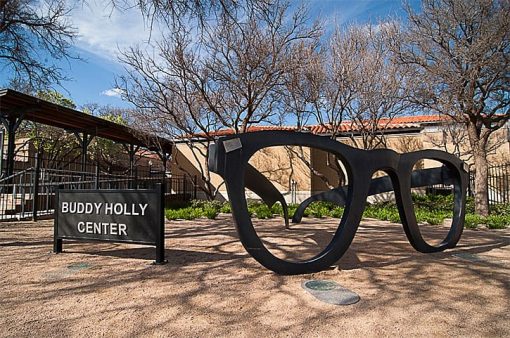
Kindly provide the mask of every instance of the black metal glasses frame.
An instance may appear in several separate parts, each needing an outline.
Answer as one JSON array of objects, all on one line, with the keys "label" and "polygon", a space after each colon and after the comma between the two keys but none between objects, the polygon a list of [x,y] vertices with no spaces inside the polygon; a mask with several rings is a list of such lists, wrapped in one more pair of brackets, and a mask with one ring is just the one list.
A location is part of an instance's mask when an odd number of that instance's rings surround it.
[{"label": "black metal glasses frame", "polygon": [[[249,254],[265,267],[279,274],[297,274],[317,272],[328,268],[341,258],[349,247],[359,226],[368,196],[379,193],[393,190],[404,230],[410,243],[418,252],[429,253],[455,247],[461,236],[463,230],[468,176],[463,162],[452,154],[436,150],[425,150],[402,154],[389,149],[363,150],[354,148],[329,138],[306,133],[283,131],[262,131],[222,137],[210,147],[208,165],[210,170],[220,175],[225,181],[228,195],[240,240]],[[344,164],[348,178],[349,186],[333,189],[313,196],[301,203],[293,217],[293,222],[299,222],[306,207],[312,202],[318,200],[330,201],[346,207],[338,228],[331,241],[325,249],[313,258],[299,262],[286,261],[275,256],[266,248],[257,234],[252,224],[245,197],[245,188],[250,189],[271,207],[278,200],[284,208],[286,225],[288,226],[287,206],[284,198],[271,182],[248,163],[250,159],[258,150],[274,146],[307,146],[328,152],[338,157]],[[454,207],[451,228],[441,243],[436,246],[429,245],[423,238],[416,220],[410,188],[440,183],[452,184],[454,193]],[[441,162],[443,167],[413,171],[414,164],[423,159],[429,159]],[[373,174],[380,170],[386,172],[389,176],[372,180]]]}]

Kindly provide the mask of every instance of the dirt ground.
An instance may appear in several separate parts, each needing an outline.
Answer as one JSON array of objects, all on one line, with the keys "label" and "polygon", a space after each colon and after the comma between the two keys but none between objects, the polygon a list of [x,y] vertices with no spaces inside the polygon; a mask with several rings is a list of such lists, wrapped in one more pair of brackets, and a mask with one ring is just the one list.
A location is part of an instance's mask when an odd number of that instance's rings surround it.
[{"label": "dirt ground", "polygon": [[[262,267],[246,253],[238,239],[229,215],[221,215],[217,220],[173,221],[166,225],[166,254],[169,264],[161,266],[151,265],[155,248],[145,246],[103,243],[64,242],[64,254],[52,254],[52,221],[0,223],[0,336],[10,337],[83,336],[268,337],[422,336],[510,336],[510,230],[466,230],[457,248],[436,254],[422,254],[414,251],[407,241],[401,225],[372,220],[363,221],[350,249],[334,269],[312,275],[278,276]],[[282,242],[278,254],[291,257],[299,248],[300,253],[311,254],[314,245],[320,244],[336,225],[334,219],[322,219],[315,222],[325,228],[314,229],[303,224],[290,232],[263,229],[275,247]],[[300,286],[306,279],[323,279],[332,280],[359,294],[361,300],[354,305],[336,306],[318,301]],[[434,227],[430,232],[443,231]],[[283,235],[295,237],[283,240]]]}]

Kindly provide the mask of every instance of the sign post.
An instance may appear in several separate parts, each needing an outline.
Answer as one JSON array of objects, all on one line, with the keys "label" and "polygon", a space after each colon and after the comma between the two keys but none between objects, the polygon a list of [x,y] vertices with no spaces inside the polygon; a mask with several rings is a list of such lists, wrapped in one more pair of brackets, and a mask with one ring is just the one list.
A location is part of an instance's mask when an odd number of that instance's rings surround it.
[{"label": "sign post", "polygon": [[58,189],[56,196],[56,211],[54,227],[54,253],[62,253],[63,240],[101,241],[151,245],[156,246],[156,257],[155,264],[162,264],[166,263],[164,255],[164,197],[162,187],[160,183],[155,190],[101,190],[95,189],[80,190]]}]

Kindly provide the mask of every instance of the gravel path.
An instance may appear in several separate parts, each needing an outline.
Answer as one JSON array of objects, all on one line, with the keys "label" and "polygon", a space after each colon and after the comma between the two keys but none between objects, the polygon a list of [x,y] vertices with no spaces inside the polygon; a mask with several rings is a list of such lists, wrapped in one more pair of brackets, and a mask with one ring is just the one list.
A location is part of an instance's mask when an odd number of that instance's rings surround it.
[{"label": "gravel path", "polygon": [[[64,254],[52,254],[52,221],[0,223],[0,336],[13,337],[36,336],[87,336],[266,337],[449,336],[510,336],[510,230],[466,230],[457,248],[445,252],[427,255],[415,252],[407,242],[401,225],[372,220],[363,221],[350,249],[334,269],[316,274],[297,276],[278,276],[262,267],[246,253],[237,238],[231,219],[228,215],[221,215],[217,220],[173,221],[166,225],[166,253],[169,263],[163,267],[149,264],[154,258],[154,248],[145,246],[102,243],[64,243]],[[281,228],[277,220],[266,222],[260,231],[279,255],[291,257],[297,254],[310,255],[317,251],[315,246],[324,242],[336,226],[334,219],[308,220],[289,233]],[[359,294],[361,300],[354,305],[338,306],[320,302],[302,289],[301,284],[306,279],[330,279]],[[445,230],[435,227],[428,230],[433,234]]]}]

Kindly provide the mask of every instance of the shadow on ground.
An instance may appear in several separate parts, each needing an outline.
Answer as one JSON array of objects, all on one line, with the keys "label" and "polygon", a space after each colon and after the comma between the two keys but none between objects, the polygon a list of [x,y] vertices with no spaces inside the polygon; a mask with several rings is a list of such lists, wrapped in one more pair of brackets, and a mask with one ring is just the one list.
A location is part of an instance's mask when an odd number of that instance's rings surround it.
[{"label": "shadow on ground", "polygon": [[[166,225],[166,257],[170,263],[160,266],[151,265],[155,252],[154,248],[136,245],[101,243],[64,243],[64,254],[52,255],[52,221],[10,223],[0,224],[0,292],[1,296],[0,325],[4,336],[40,335],[44,336],[67,335],[72,336],[95,335],[122,336],[154,335],[195,336],[280,336],[415,335],[491,335],[504,336],[510,334],[509,323],[510,276],[509,231],[478,231],[466,230],[457,248],[437,254],[423,254],[415,252],[407,241],[401,225],[371,220],[363,221],[349,250],[334,269],[315,274],[299,276],[278,276],[262,267],[247,254],[238,240],[230,216],[222,215],[216,220],[172,221]],[[327,244],[339,221],[332,219],[309,220],[290,231],[281,228],[281,220],[275,219],[255,225],[258,231],[275,255],[288,258],[311,257]],[[301,281],[312,278],[331,279],[359,294],[362,300],[354,306],[342,307],[321,303],[303,291]],[[440,227],[430,227],[425,230],[433,236],[441,236],[445,230]]]}]

